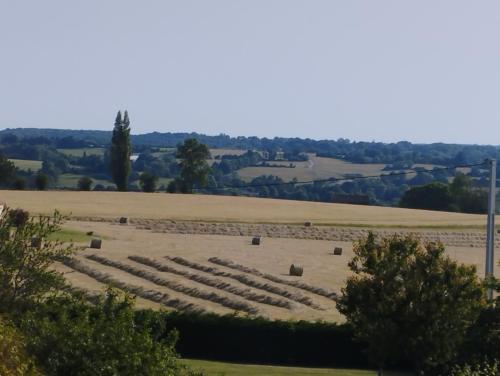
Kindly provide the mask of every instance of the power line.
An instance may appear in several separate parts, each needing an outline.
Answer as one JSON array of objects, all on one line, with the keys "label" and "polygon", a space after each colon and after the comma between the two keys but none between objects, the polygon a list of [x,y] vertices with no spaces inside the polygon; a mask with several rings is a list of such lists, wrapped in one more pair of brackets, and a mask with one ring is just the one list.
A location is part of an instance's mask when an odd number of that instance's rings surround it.
[{"label": "power line", "polygon": [[245,185],[217,187],[196,188],[194,189],[203,191],[210,190],[219,190],[238,189],[253,188],[274,186],[295,185],[300,185],[330,182],[336,183],[346,181],[369,179],[400,176],[413,174],[417,174],[420,172],[433,172],[457,169],[458,168],[464,168],[475,167],[485,165],[488,161],[484,161],[480,163],[460,165],[445,167],[440,167],[424,171],[414,171],[416,170],[393,173],[374,175],[359,176],[347,178],[331,178],[311,180],[301,181],[295,181],[271,183],[249,184]]}]

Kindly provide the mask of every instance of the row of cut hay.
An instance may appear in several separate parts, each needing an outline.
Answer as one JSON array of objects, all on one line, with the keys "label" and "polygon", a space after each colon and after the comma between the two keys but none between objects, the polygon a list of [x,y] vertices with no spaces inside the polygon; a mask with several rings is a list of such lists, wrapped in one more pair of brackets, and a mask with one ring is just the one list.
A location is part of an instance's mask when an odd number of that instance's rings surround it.
[{"label": "row of cut hay", "polygon": [[214,264],[224,266],[236,270],[257,276],[264,278],[273,282],[290,286],[310,292],[319,295],[323,296],[335,301],[338,295],[334,292],[320,287],[310,285],[303,282],[297,281],[291,281],[280,278],[267,273],[263,273],[256,269],[247,267],[243,265],[235,263],[233,261],[225,259],[221,259],[216,257],[208,258],[208,261]]},{"label": "row of cut hay", "polygon": [[288,301],[262,294],[253,293],[250,289],[243,289],[220,280],[211,278],[198,274],[191,273],[187,271],[177,269],[150,258],[139,256],[128,256],[129,259],[138,263],[157,269],[158,271],[177,274],[194,281],[208,286],[222,290],[255,302],[279,307],[289,309],[293,309],[292,304]]},{"label": "row of cut hay", "polygon": [[204,309],[191,303],[175,298],[171,298],[168,294],[160,292],[156,290],[146,289],[140,286],[125,283],[117,279],[106,273],[97,270],[85,264],[75,258],[62,261],[64,264],[74,270],[95,279],[99,282],[115,287],[133,294],[142,298],[148,300],[161,304],[167,307],[174,308],[181,311],[190,312],[204,312]]},{"label": "row of cut hay", "polygon": [[204,291],[193,287],[185,286],[177,282],[162,278],[156,274],[124,263],[96,255],[89,255],[87,258],[103,265],[113,267],[138,277],[149,281],[159,285],[195,298],[207,300],[221,305],[228,308],[248,313],[254,315],[258,313],[258,309],[245,302],[231,299],[213,292]]},{"label": "row of cut hay", "polygon": [[286,298],[293,301],[303,304],[312,308],[321,310],[322,308],[313,302],[310,298],[297,293],[291,292],[280,287],[258,281],[242,274],[235,274],[220,270],[216,268],[189,261],[181,257],[176,257],[164,256],[169,260],[188,267],[214,275],[233,279],[238,281],[241,283],[251,287],[269,292]]}]

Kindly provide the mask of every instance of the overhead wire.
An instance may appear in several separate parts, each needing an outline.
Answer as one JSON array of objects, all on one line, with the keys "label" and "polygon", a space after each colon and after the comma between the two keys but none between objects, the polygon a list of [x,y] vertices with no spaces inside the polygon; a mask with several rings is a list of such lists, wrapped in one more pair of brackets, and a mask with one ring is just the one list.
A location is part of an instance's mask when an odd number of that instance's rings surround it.
[{"label": "overhead wire", "polygon": [[294,180],[287,182],[264,183],[254,184],[249,184],[234,186],[213,187],[197,188],[193,189],[199,191],[220,190],[239,189],[254,188],[274,186],[295,185],[301,185],[330,182],[335,183],[346,181],[361,180],[382,178],[400,176],[413,174],[417,174],[421,172],[434,172],[452,170],[459,168],[469,168],[481,166],[487,164],[487,160],[480,163],[468,164],[445,167],[436,167],[431,170],[419,171],[415,170],[398,172],[385,174],[356,176],[341,178],[330,178],[310,180],[300,181]]}]

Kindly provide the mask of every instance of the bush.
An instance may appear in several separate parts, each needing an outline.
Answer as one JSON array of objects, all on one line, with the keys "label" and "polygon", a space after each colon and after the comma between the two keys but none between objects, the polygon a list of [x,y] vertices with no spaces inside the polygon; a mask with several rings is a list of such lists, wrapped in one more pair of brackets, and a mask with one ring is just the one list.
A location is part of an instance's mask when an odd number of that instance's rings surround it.
[{"label": "bush", "polygon": [[444,247],[440,244],[431,243],[421,246],[418,238],[411,235],[403,237],[396,235],[378,240],[371,232],[366,238],[359,241],[354,248],[354,256],[348,265],[354,275],[348,278],[347,282],[337,303],[337,308],[354,328],[356,336],[369,344],[369,353],[379,368],[401,361],[411,362],[416,371],[428,371],[442,366],[455,359],[469,329],[484,307],[484,290],[477,276],[475,267],[457,264],[444,254]]},{"label": "bush", "polygon": [[133,299],[126,295],[121,295],[113,290],[108,290],[105,296],[97,300],[94,305],[87,304],[77,298],[69,297],[50,298],[24,315],[20,326],[26,334],[27,348],[47,375],[122,375],[126,376],[145,375],[179,375],[188,373],[187,369],[178,362],[174,347],[178,334],[174,331],[165,336],[161,342],[157,340],[146,320],[139,325],[134,321]]},{"label": "bush", "polygon": [[25,190],[27,185],[27,182],[25,178],[23,177],[16,177],[13,182],[12,184],[12,188],[16,190]]},{"label": "bush", "polygon": [[93,183],[93,181],[90,177],[86,176],[82,177],[78,180],[78,189],[82,191],[90,191],[92,187]]},{"label": "bush", "polygon": [[41,375],[36,369],[32,360],[27,356],[23,339],[14,327],[0,316],[0,375],[5,376],[30,376]]},{"label": "bush", "polygon": [[150,193],[155,191],[158,179],[158,177],[148,172],[144,172],[140,175],[139,179],[141,188],[144,192],[150,192]]},{"label": "bush", "polygon": [[36,189],[42,191],[47,189],[49,181],[49,179],[47,175],[43,173],[38,173],[35,177],[35,181],[34,181]]}]

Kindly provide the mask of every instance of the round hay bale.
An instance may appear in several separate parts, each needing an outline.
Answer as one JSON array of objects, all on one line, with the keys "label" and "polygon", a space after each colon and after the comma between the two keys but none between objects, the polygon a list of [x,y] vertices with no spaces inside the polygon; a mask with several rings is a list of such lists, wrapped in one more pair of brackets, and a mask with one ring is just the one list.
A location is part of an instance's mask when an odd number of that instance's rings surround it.
[{"label": "round hay bale", "polygon": [[252,238],[252,245],[260,245],[261,241],[261,237],[260,236],[256,236]]},{"label": "round hay bale", "polygon": [[302,276],[303,274],[303,267],[301,266],[292,264],[290,267],[289,274],[292,276]]},{"label": "round hay bale", "polygon": [[102,240],[100,239],[94,238],[91,240],[90,247],[90,248],[99,249],[101,249],[102,244]]},{"label": "round hay bale", "polygon": [[342,251],[343,251],[341,247],[335,247],[334,250],[333,254],[336,255],[342,255]]},{"label": "round hay bale", "polygon": [[128,222],[128,218],[126,217],[120,217],[119,222],[121,224],[127,224]]},{"label": "round hay bale", "polygon": [[42,239],[41,238],[37,236],[33,236],[31,239],[31,246],[37,249],[41,249],[42,241]]},{"label": "round hay bale", "polygon": [[304,224],[305,227],[311,227],[312,226],[312,222],[310,221],[306,221]]}]

